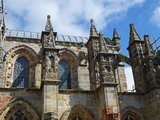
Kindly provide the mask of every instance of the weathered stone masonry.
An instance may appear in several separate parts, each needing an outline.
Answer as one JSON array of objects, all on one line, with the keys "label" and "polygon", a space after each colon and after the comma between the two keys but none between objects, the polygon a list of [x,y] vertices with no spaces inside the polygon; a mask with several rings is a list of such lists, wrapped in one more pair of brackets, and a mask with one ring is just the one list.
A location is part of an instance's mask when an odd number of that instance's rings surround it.
[{"label": "weathered stone masonry", "polygon": [[[78,38],[82,40],[86,39],[87,41],[79,42],[77,37],[68,36],[70,41],[64,41],[66,37],[59,38],[57,32],[55,32],[52,25],[50,16],[47,16],[47,22],[44,30],[41,34],[41,38],[34,38],[14,36],[6,36],[1,33],[0,36],[1,43],[0,56],[1,56],[0,63],[0,120],[13,120],[17,119],[22,120],[159,120],[160,114],[160,81],[160,52],[153,49],[148,35],[144,35],[144,40],[139,36],[133,24],[130,25],[130,34],[128,52],[129,50],[129,58],[120,52],[121,47],[120,42],[120,38],[116,29],[113,30],[113,38],[111,39],[106,37],[97,31],[93,20],[91,20],[90,34],[88,38]],[[124,71],[124,66],[122,62],[129,64],[132,68],[135,82],[135,86],[136,92],[127,92],[127,86]],[[77,41],[72,41],[73,38]]]}]

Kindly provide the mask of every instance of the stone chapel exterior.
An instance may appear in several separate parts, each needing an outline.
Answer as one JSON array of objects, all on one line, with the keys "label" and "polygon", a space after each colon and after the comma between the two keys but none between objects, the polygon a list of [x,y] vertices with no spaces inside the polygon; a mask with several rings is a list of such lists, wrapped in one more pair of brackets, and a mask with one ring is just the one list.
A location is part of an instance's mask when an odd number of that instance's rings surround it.
[{"label": "stone chapel exterior", "polygon": [[[148,35],[144,35],[144,39],[142,40],[136,31],[133,24],[130,24],[130,34],[128,46],[129,58],[120,53],[120,38],[116,30],[113,31],[113,38],[107,38],[102,33],[98,33],[92,19],[91,21],[90,34],[89,38],[72,36],[61,36],[54,31],[51,23],[50,16],[47,16],[47,22],[44,30],[40,34],[36,34],[37,37],[33,37],[33,33],[17,32],[13,36],[13,31],[8,30],[5,34],[3,27],[0,36],[0,105],[0,120],[160,120],[160,51],[153,49]],[[136,92],[127,92],[127,86],[124,71],[124,66],[122,62],[129,64],[132,68],[134,77]]]}]

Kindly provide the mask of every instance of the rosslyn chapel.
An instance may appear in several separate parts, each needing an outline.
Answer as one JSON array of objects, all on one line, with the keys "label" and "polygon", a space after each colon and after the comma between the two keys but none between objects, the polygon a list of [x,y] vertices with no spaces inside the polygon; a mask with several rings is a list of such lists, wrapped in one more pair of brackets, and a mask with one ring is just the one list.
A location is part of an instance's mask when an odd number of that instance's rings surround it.
[{"label": "rosslyn chapel", "polygon": [[[35,33],[5,29],[3,20],[1,21],[0,42],[0,120],[160,120],[160,51],[154,48],[152,42],[151,44],[149,35],[145,35],[141,39],[133,24],[130,24],[129,40],[127,49],[129,53],[129,57],[124,55],[120,52],[121,50],[120,38],[116,29],[113,30],[113,37],[111,38],[106,37],[96,29],[93,19],[90,22],[90,35],[87,37],[82,37],[62,35],[56,32],[51,22],[51,16],[48,15],[47,18],[45,28],[41,33]],[[123,63],[126,63],[132,67],[133,74],[135,85],[135,91],[129,92],[127,90],[126,80]]]}]

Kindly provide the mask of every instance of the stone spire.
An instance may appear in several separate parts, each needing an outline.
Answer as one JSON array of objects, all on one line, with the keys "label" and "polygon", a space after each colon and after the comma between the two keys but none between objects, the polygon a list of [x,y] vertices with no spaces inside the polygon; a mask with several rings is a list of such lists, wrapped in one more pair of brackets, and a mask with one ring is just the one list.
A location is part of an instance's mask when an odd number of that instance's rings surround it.
[{"label": "stone spire", "polygon": [[113,38],[112,39],[114,44],[120,47],[120,38],[116,29],[114,27],[113,34]]},{"label": "stone spire", "polygon": [[113,38],[119,38],[118,32],[117,32],[116,28],[114,28],[113,33]]},{"label": "stone spire", "polygon": [[91,25],[90,30],[90,36],[98,36],[98,34],[96,28],[94,24],[94,20],[92,18],[90,21]]},{"label": "stone spire", "polygon": [[145,48],[145,52],[149,55],[153,55],[154,51],[150,42],[150,40],[149,35],[144,35]]},{"label": "stone spire", "polygon": [[57,33],[53,31],[53,28],[51,22],[51,17],[50,15],[47,16],[47,20],[45,28],[45,33],[43,37],[45,38],[43,38],[44,40],[44,44],[43,42],[44,46],[44,47],[53,48],[55,47],[55,41]]},{"label": "stone spire", "polygon": [[134,40],[135,41],[141,41],[141,38],[140,37],[135,29],[133,24],[130,24],[130,44],[132,44]]},{"label": "stone spire", "polygon": [[52,23],[51,22],[51,16],[49,14],[47,17],[46,27],[45,25],[45,31],[49,32],[53,31]]}]

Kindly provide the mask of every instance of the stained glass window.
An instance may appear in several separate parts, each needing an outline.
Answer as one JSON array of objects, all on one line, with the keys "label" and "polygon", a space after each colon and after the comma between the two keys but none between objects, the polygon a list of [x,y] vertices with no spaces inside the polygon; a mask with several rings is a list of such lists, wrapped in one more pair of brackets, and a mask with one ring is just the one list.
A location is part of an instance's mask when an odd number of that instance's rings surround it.
[{"label": "stained glass window", "polygon": [[14,65],[14,68],[13,81],[12,87],[23,88],[27,88],[29,84],[29,62],[25,57],[21,57],[17,59]]},{"label": "stained glass window", "polygon": [[12,115],[9,119],[10,120],[28,120],[24,112],[26,111],[21,111],[20,109],[13,114]]},{"label": "stained glass window", "polygon": [[61,60],[58,65],[58,79],[62,81],[61,82],[59,88],[62,89],[70,89],[71,87],[71,77],[70,72],[71,74],[70,67],[67,61],[63,60]]}]

